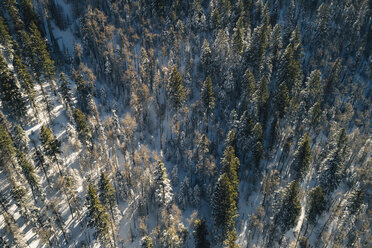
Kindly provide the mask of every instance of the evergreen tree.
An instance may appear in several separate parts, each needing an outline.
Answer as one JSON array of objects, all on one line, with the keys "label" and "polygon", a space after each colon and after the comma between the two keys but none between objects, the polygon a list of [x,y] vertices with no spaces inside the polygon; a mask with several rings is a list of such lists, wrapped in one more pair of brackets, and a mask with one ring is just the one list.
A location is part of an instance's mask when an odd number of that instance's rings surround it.
[{"label": "evergreen tree", "polygon": [[237,209],[236,196],[237,194],[234,187],[231,183],[229,178],[227,174],[223,173],[218,179],[213,197],[212,210],[212,214],[216,228],[217,240],[218,243],[221,243],[227,239],[231,231],[235,230],[235,220],[238,214]]},{"label": "evergreen tree", "polygon": [[143,239],[141,248],[152,248],[154,247],[151,239],[149,236],[145,236]]},{"label": "evergreen tree", "polygon": [[199,219],[194,220],[193,225],[193,231],[195,248],[209,248],[210,246],[210,244],[207,238],[208,233],[207,230],[207,225],[204,219],[203,219],[197,218]]},{"label": "evergreen tree", "polygon": [[263,137],[263,133],[261,124],[258,122],[257,122],[252,131],[253,133],[254,143],[253,150],[252,155],[253,153],[253,161],[256,168],[258,168],[260,164],[261,159],[264,157]]},{"label": "evergreen tree", "polygon": [[309,196],[310,197],[309,202],[308,218],[310,223],[314,224],[316,223],[316,219],[325,209],[325,204],[326,204],[325,200],[321,186],[318,186],[316,187],[310,191]]},{"label": "evergreen tree", "polygon": [[78,108],[75,108],[74,113],[74,118],[79,138],[83,143],[88,144],[88,142],[90,142],[92,138],[90,128],[87,122],[86,117]]},{"label": "evergreen tree", "polygon": [[39,71],[39,70],[40,69],[35,67],[41,65],[42,72],[44,73],[46,79],[51,80],[53,76],[55,76],[56,75],[54,62],[50,57],[49,51],[48,51],[46,42],[45,41],[42,37],[42,36],[38,28],[34,22],[31,22],[30,27],[29,26],[30,30],[31,37],[33,44],[33,48],[34,52],[37,57],[38,61],[39,64],[34,65],[34,70]]},{"label": "evergreen tree", "polygon": [[293,163],[293,171],[296,179],[303,179],[306,175],[309,169],[311,160],[310,138],[308,133],[305,133],[301,139],[299,145],[298,149],[295,155],[295,159]]},{"label": "evergreen tree", "polygon": [[27,152],[29,147],[29,139],[22,127],[20,125],[16,124],[14,127],[14,137],[13,139],[15,147],[16,147],[22,151],[25,152]]},{"label": "evergreen tree", "polygon": [[60,81],[59,79],[60,88],[59,88],[62,95],[62,97],[66,104],[70,105],[72,102],[72,96],[70,87],[70,83],[68,82],[67,77],[62,71],[60,74]]},{"label": "evergreen tree", "polygon": [[23,173],[25,176],[33,191],[37,190],[38,188],[38,178],[34,168],[29,162],[27,159],[25,154],[19,150],[17,148],[17,158],[18,162],[22,169]]},{"label": "evergreen tree", "polygon": [[9,33],[9,28],[4,18],[3,19],[2,11],[0,14],[0,44],[1,44],[7,47],[7,46],[11,45],[11,37]]},{"label": "evergreen tree", "polygon": [[2,102],[5,109],[9,114],[18,119],[22,119],[26,116],[27,112],[27,108],[25,99],[22,95],[21,91],[17,84],[13,74],[9,69],[4,57],[0,54],[0,98]]},{"label": "evergreen tree", "polygon": [[242,93],[244,97],[245,102],[245,106],[248,106],[250,99],[251,101],[252,96],[256,89],[255,79],[253,73],[251,72],[249,68],[248,68],[243,76],[242,85]]},{"label": "evergreen tree", "polygon": [[214,108],[215,104],[215,99],[213,91],[213,87],[212,82],[210,77],[208,76],[204,82],[202,87],[200,96],[201,98],[202,103],[207,112],[207,116]]},{"label": "evergreen tree", "polygon": [[1,124],[0,125],[0,165],[3,166],[8,166],[10,162],[11,162],[15,155],[15,149],[13,146],[13,142],[10,136],[5,127]]},{"label": "evergreen tree", "polygon": [[34,88],[34,84],[33,79],[29,71],[26,67],[21,58],[16,54],[15,53],[13,63],[16,73],[17,71],[18,78],[21,82],[21,84],[28,96],[33,107],[36,107],[36,92]]},{"label": "evergreen tree", "polygon": [[160,161],[158,161],[156,166],[155,169],[154,176],[154,180],[156,199],[157,201],[160,206],[168,206],[171,201],[173,196],[172,189],[164,164]]},{"label": "evergreen tree", "polygon": [[258,90],[258,99],[257,101],[260,120],[263,124],[265,126],[267,116],[269,109],[269,101],[268,103],[269,95],[267,81],[267,79],[263,76],[260,81],[259,83]]},{"label": "evergreen tree", "polygon": [[54,162],[57,162],[58,158],[56,157],[61,153],[60,149],[61,143],[56,138],[53,134],[52,130],[47,127],[48,126],[43,125],[41,128],[40,135],[40,140],[43,146],[45,154],[50,157],[52,157]]},{"label": "evergreen tree", "polygon": [[289,102],[290,102],[288,89],[286,83],[282,82],[279,86],[279,89],[277,99],[277,106],[279,113],[280,118],[283,118],[285,115],[289,106]]},{"label": "evergreen tree", "polygon": [[171,100],[173,106],[177,111],[180,107],[181,109],[182,104],[185,100],[186,96],[185,89],[183,85],[181,76],[176,67],[177,66],[174,66],[170,76],[169,83],[169,92]]},{"label": "evergreen tree", "polygon": [[104,205],[103,207],[92,184],[89,184],[88,189],[87,202],[89,214],[90,222],[95,228],[97,233],[97,235],[101,240],[106,241],[107,241],[109,232],[109,217],[105,210]]},{"label": "evergreen tree", "polygon": [[230,193],[232,193],[235,200],[237,203],[238,198],[239,186],[239,181],[238,172],[240,164],[239,160],[235,155],[235,151],[233,147],[234,146],[228,145],[230,146],[227,146],[224,152],[221,163],[223,167],[222,168],[222,173],[225,173],[229,179],[230,184],[233,188],[233,192]]},{"label": "evergreen tree", "polygon": [[102,171],[100,179],[99,186],[101,192],[100,197],[100,201],[106,206],[110,209],[111,213],[113,213],[113,207],[115,206],[116,202],[115,191],[113,186],[108,176],[103,172]]},{"label": "evergreen tree", "polygon": [[277,223],[278,219],[282,229],[283,233],[284,232],[291,228],[293,228],[297,222],[300,215],[301,210],[301,206],[299,196],[299,188],[298,184],[296,180],[293,180],[287,187],[284,193],[284,197],[283,199],[281,211],[277,214],[276,219],[276,223]]}]

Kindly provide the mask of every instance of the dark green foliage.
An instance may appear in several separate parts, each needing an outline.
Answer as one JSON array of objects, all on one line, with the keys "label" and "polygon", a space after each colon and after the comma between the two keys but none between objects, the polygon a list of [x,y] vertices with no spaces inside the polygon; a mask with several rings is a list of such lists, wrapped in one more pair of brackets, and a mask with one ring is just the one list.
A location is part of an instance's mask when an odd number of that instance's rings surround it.
[{"label": "dark green foliage", "polygon": [[235,53],[240,55],[242,53],[243,47],[243,40],[241,30],[240,28],[236,28],[233,35],[233,48]]},{"label": "dark green foliage", "polygon": [[145,236],[143,239],[141,248],[153,248],[153,244],[151,238],[149,236]]},{"label": "dark green foliage", "polygon": [[108,238],[109,230],[109,217],[105,209],[102,205],[92,184],[89,184],[88,191],[87,200],[90,222],[95,228],[97,233],[97,236],[103,240],[105,240]]},{"label": "dark green foliage", "polygon": [[222,173],[226,174],[232,187],[233,187],[233,191],[232,193],[235,200],[236,202],[238,198],[239,185],[239,181],[238,172],[240,164],[239,160],[235,155],[235,151],[233,147],[234,146],[228,145],[230,146],[227,146],[224,152],[221,163],[223,167],[222,168]]},{"label": "dark green foliage", "polygon": [[15,154],[15,149],[13,146],[13,142],[9,134],[4,126],[0,124],[0,164],[1,166],[5,166],[10,162],[11,162]]},{"label": "dark green foliage", "polygon": [[295,156],[295,160],[293,164],[293,168],[294,174],[296,179],[303,179],[306,175],[309,169],[311,160],[310,138],[308,133],[305,133],[303,137],[301,138],[296,155]]},{"label": "dark green foliage", "polygon": [[294,59],[293,54],[293,49],[290,45],[285,51],[281,65],[282,76],[279,80],[286,82],[287,87],[290,95],[290,97],[294,97],[296,92],[296,88],[294,87],[298,87],[302,77],[301,71],[300,62]]},{"label": "dark green foliage", "polygon": [[284,232],[289,229],[293,227],[294,227],[297,222],[300,215],[301,210],[301,206],[299,196],[299,187],[296,179],[289,184],[287,188],[286,188],[281,211],[279,213],[276,217],[279,221]]},{"label": "dark green foliage", "polygon": [[256,168],[258,168],[261,160],[264,156],[263,139],[262,137],[263,133],[262,127],[260,123],[259,122],[254,126],[253,131],[254,144],[252,153],[253,157],[253,162]]},{"label": "dark green foliage", "polygon": [[245,106],[249,104],[249,101],[251,101],[252,96],[256,89],[255,80],[253,73],[251,72],[249,68],[248,68],[243,76],[243,79],[241,84],[243,97],[244,97],[245,105]]},{"label": "dark green foliage", "polygon": [[103,172],[102,171],[99,184],[99,188],[101,192],[100,195],[100,200],[102,203],[104,205],[110,209],[112,212],[113,207],[116,203],[115,192],[114,188],[107,175]]},{"label": "dark green foliage", "polygon": [[9,46],[11,43],[11,37],[9,33],[9,29],[7,24],[4,18],[3,17],[1,11],[0,14],[0,44],[4,45],[5,46]]},{"label": "dark green foliage", "polygon": [[4,58],[0,55],[0,98],[3,104],[5,109],[9,114],[18,119],[23,119],[26,115],[27,111],[26,102],[22,94],[20,89],[17,84],[14,76],[9,69],[7,64]]},{"label": "dark green foliage", "polygon": [[27,26],[33,22],[36,23],[38,22],[38,17],[34,11],[34,7],[32,1],[33,0],[20,0],[20,8],[22,12],[24,21],[26,25]]},{"label": "dark green foliage", "polygon": [[20,57],[16,54],[15,53],[13,63],[14,67],[22,86],[27,94],[31,102],[34,107],[36,106],[36,93],[34,87],[34,83],[33,78]]},{"label": "dark green foliage", "polygon": [[308,218],[310,223],[315,224],[316,222],[316,218],[322,214],[322,213],[325,209],[325,204],[326,204],[325,200],[321,186],[317,186],[317,187],[311,190],[309,194],[309,203]]},{"label": "dark green foliage", "polygon": [[210,244],[207,238],[208,233],[207,229],[207,225],[204,219],[203,219],[197,218],[199,219],[194,220],[193,225],[193,231],[195,248],[209,248],[210,246]]},{"label": "dark green foliage", "polygon": [[[42,72],[44,73],[46,79],[50,80],[54,76],[56,75],[55,67],[54,62],[50,57],[50,55],[45,41],[42,37],[38,28],[35,24],[33,21],[30,25],[30,31],[31,37],[33,44],[34,55],[36,55],[39,64],[33,66],[39,66],[41,65]],[[34,68],[34,69],[37,73],[39,70],[39,68]]]},{"label": "dark green foliage", "polygon": [[74,113],[74,118],[79,138],[83,143],[87,144],[91,139],[91,132],[87,122],[86,117],[78,108],[75,108]]},{"label": "dark green foliage", "polygon": [[43,146],[45,154],[48,156],[53,157],[54,161],[57,161],[57,155],[61,153],[60,148],[61,143],[59,142],[53,134],[52,130],[47,127],[44,124],[41,128],[40,135],[40,140]]},{"label": "dark green foliage", "polygon": [[72,96],[70,87],[70,83],[68,82],[67,77],[62,71],[60,74],[60,79],[59,81],[60,87],[59,89],[64,100],[66,104],[71,104],[72,102]]},{"label": "dark green foliage", "polygon": [[204,107],[207,111],[207,113],[214,109],[215,103],[215,99],[213,91],[213,87],[212,82],[210,77],[208,76],[204,82],[201,91],[200,97]]},{"label": "dark green foliage", "polygon": [[21,126],[16,124],[14,127],[14,134],[13,139],[15,147],[16,147],[21,150],[21,151],[26,152],[28,151],[28,147],[29,139],[25,132]]},{"label": "dark green foliage", "polygon": [[169,85],[169,90],[171,101],[173,105],[173,106],[177,111],[180,107],[181,109],[182,104],[185,100],[186,96],[185,89],[183,85],[181,76],[176,67],[174,66],[170,76]]},{"label": "dark green foliage", "polygon": [[17,150],[17,160],[22,169],[23,173],[25,176],[32,189],[37,189],[38,185],[38,180],[34,167],[31,165],[27,159],[25,154],[19,150]]},{"label": "dark green foliage", "polygon": [[289,102],[290,102],[288,89],[286,83],[282,82],[279,86],[277,102],[277,106],[279,113],[280,118],[283,118],[285,115],[289,106]]},{"label": "dark green foliage", "polygon": [[236,197],[237,193],[234,187],[231,183],[228,175],[224,172],[219,178],[214,192],[212,210],[212,214],[218,234],[218,242],[223,242],[227,238],[230,231],[234,230],[235,224],[235,220],[238,215]]},{"label": "dark green foliage", "polygon": [[260,81],[259,83],[258,90],[258,99],[257,101],[259,114],[260,120],[263,124],[266,122],[266,118],[269,110],[269,101],[268,103],[269,95],[267,81],[267,79],[263,76]]}]

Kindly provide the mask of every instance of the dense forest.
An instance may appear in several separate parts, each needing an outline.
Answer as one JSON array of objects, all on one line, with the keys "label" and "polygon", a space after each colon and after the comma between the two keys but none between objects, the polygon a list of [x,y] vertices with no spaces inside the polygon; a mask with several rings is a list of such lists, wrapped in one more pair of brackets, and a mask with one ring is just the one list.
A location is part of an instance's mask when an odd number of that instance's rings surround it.
[{"label": "dense forest", "polygon": [[372,211],[371,207],[372,179],[372,0],[364,0],[130,0],[0,0],[0,247],[34,248],[39,247],[140,247],[144,248],[281,247],[303,248],[318,247],[372,247]]}]

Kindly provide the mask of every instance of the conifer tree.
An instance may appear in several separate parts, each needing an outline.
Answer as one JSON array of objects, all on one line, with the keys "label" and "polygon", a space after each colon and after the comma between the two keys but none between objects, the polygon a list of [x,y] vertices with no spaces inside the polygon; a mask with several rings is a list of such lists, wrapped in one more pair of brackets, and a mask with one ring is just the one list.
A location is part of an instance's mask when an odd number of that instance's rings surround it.
[{"label": "conifer tree", "polygon": [[50,157],[52,157],[54,162],[57,162],[58,158],[56,157],[61,153],[60,149],[61,143],[56,138],[53,134],[52,130],[47,127],[48,126],[43,125],[41,128],[40,135],[40,140],[43,146],[45,154]]},{"label": "conifer tree", "polygon": [[59,82],[60,86],[59,89],[62,95],[62,97],[66,104],[70,105],[72,102],[72,96],[70,87],[70,83],[68,82],[67,77],[62,71],[60,74],[60,78]]},{"label": "conifer tree", "polygon": [[17,150],[17,158],[18,162],[22,169],[23,173],[31,187],[32,191],[38,190],[38,178],[34,168],[29,162],[27,159],[25,154],[19,150]]},{"label": "conifer tree", "polygon": [[83,113],[83,112],[78,109],[79,108],[75,108],[74,113],[74,117],[77,130],[79,138],[83,143],[88,144],[88,142],[90,142],[92,138],[90,128],[87,122],[86,117]]},{"label": "conifer tree", "polygon": [[103,207],[92,184],[89,184],[88,189],[87,202],[89,214],[90,222],[95,228],[97,233],[97,235],[101,240],[106,241],[107,241],[109,232],[109,217],[105,210],[104,205]]},{"label": "conifer tree", "polygon": [[306,175],[309,169],[310,164],[311,160],[310,138],[308,133],[305,133],[301,139],[299,145],[299,147],[295,155],[295,159],[293,164],[293,168],[294,174],[296,179],[303,179]]},{"label": "conifer tree", "polygon": [[33,79],[29,71],[26,67],[21,58],[16,54],[15,53],[13,63],[16,73],[17,71],[18,78],[20,81],[28,96],[33,107],[36,107],[36,92],[35,92]]},{"label": "conifer tree", "polygon": [[243,74],[242,87],[242,92],[245,102],[245,106],[248,106],[250,99],[251,101],[252,96],[256,89],[255,79],[253,73],[249,70],[251,69],[247,68],[244,75]]},{"label": "conifer tree", "polygon": [[10,136],[5,127],[1,124],[0,125],[0,165],[3,166],[8,166],[11,162],[15,155],[15,149],[13,145],[13,142]]},{"label": "conifer tree", "polygon": [[216,228],[217,242],[222,243],[227,239],[231,231],[234,231],[235,227],[235,220],[237,216],[237,211],[236,194],[234,187],[231,183],[229,178],[227,174],[223,173],[219,178],[217,182],[213,198],[212,209],[212,214],[214,222]]},{"label": "conifer tree", "polygon": [[285,115],[289,106],[289,102],[290,102],[288,89],[286,83],[282,82],[279,86],[277,101],[277,106],[279,113],[280,118],[283,118]]},{"label": "conifer tree", "polygon": [[7,46],[11,45],[11,37],[9,33],[9,28],[4,18],[3,19],[2,11],[0,14],[0,44],[1,44],[7,47]]},{"label": "conifer tree", "polygon": [[100,179],[99,186],[101,192],[100,197],[100,201],[101,201],[103,205],[107,206],[110,210],[110,211],[113,216],[113,207],[114,207],[116,203],[115,192],[114,188],[108,176],[103,172],[102,171]]},{"label": "conifer tree", "polygon": [[22,151],[25,152],[27,152],[29,144],[29,139],[22,127],[20,125],[16,124],[14,127],[14,135],[13,139],[15,147],[16,147]]},{"label": "conifer tree", "polygon": [[167,206],[172,200],[173,195],[172,190],[172,188],[170,184],[170,181],[167,174],[166,169],[164,165],[165,164],[160,161],[158,161],[155,169],[154,176],[155,192],[157,201],[160,206]]},{"label": "conifer tree", "polygon": [[9,69],[4,57],[0,54],[0,98],[2,102],[5,109],[9,114],[18,119],[22,119],[26,116],[27,112],[27,108],[25,99],[22,95],[21,91],[17,84],[13,74]]},{"label": "conifer tree", "polygon": [[321,186],[318,186],[314,188],[309,192],[309,198],[310,196],[309,203],[308,218],[310,223],[314,224],[316,223],[316,219],[325,209],[325,200]]},{"label": "conifer tree", "polygon": [[253,161],[256,168],[258,168],[261,160],[264,156],[263,137],[262,139],[263,133],[261,123],[257,122],[252,131],[253,132],[254,144],[252,153],[253,155]]},{"label": "conifer tree", "polygon": [[151,239],[149,236],[145,236],[143,239],[142,243],[141,248],[152,248],[154,247]]},{"label": "conifer tree", "polygon": [[267,81],[267,79],[263,76],[260,81],[259,83],[258,90],[258,99],[257,101],[260,120],[263,124],[264,127],[265,125],[267,116],[269,109],[269,101],[268,103],[269,95]]},{"label": "conifer tree", "polygon": [[199,219],[194,220],[193,225],[193,231],[195,248],[208,248],[210,247],[210,243],[207,238],[208,233],[207,230],[207,225],[205,220],[203,219],[197,218]]},{"label": "conifer tree", "polygon": [[277,215],[276,218],[276,224],[279,219],[279,224],[280,224],[283,232],[284,232],[293,227],[294,227],[297,222],[300,215],[301,210],[301,206],[299,196],[299,188],[298,184],[296,180],[293,180],[287,187],[284,193],[284,197],[281,210]]},{"label": "conifer tree", "polygon": [[224,173],[228,176],[230,183],[233,188],[233,192],[230,193],[232,193],[235,200],[236,201],[238,200],[239,182],[238,172],[240,164],[239,160],[235,155],[235,151],[233,147],[234,146],[228,145],[230,146],[227,146],[224,152],[221,163],[223,167],[222,169],[222,173]]},{"label": "conifer tree", "polygon": [[171,100],[173,106],[177,111],[180,107],[181,109],[182,104],[185,100],[186,96],[185,94],[185,90],[180,73],[178,71],[176,66],[174,66],[170,76],[169,83],[169,92]]},{"label": "conifer tree", "polygon": [[212,82],[210,77],[208,76],[204,82],[202,87],[200,96],[202,101],[202,103],[207,112],[207,115],[214,109],[215,105],[215,99],[213,91],[213,87]]}]

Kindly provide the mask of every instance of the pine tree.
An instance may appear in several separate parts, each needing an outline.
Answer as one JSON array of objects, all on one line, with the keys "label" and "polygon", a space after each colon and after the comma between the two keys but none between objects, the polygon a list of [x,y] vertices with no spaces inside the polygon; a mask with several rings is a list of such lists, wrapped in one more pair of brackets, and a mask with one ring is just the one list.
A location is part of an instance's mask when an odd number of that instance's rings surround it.
[{"label": "pine tree", "polygon": [[294,174],[296,179],[303,179],[306,175],[309,169],[311,160],[310,138],[308,133],[305,133],[301,139],[299,145],[298,149],[295,155],[295,159],[293,164],[293,168]]},{"label": "pine tree", "polygon": [[50,157],[52,157],[54,162],[57,162],[58,158],[57,156],[61,153],[60,149],[61,143],[56,138],[53,134],[52,130],[47,127],[48,126],[43,125],[41,128],[40,135],[40,140],[43,146],[45,154]]},{"label": "pine tree", "polygon": [[233,147],[234,146],[228,145],[230,146],[227,146],[224,152],[221,163],[223,167],[222,168],[222,173],[225,173],[229,179],[230,183],[233,188],[233,192],[230,193],[232,193],[235,200],[236,202],[238,199],[239,185],[239,181],[238,172],[240,164],[239,160],[235,155],[235,151]]},{"label": "pine tree", "polygon": [[309,203],[308,218],[310,223],[314,224],[316,223],[316,219],[325,209],[325,200],[321,186],[317,186],[309,192]]},{"label": "pine tree", "polygon": [[62,95],[62,97],[66,104],[70,105],[72,102],[72,96],[70,87],[70,83],[68,82],[67,77],[62,71],[60,74],[60,79],[59,81],[60,87],[59,89]]},{"label": "pine tree", "polygon": [[[30,31],[31,37],[33,44],[33,48],[34,52],[37,57],[38,61],[41,65],[42,72],[44,73],[46,79],[51,80],[53,76],[57,75],[56,74],[54,62],[50,57],[49,51],[47,50],[47,46],[45,40],[43,39],[41,34],[38,28],[34,22],[31,22],[30,27]],[[35,67],[37,66],[41,66],[37,64],[38,65],[34,65],[34,70],[39,71],[39,69]]]},{"label": "pine tree", "polygon": [[149,236],[145,236],[143,239],[142,243],[141,248],[152,248],[154,247],[151,239]]},{"label": "pine tree", "polygon": [[215,99],[213,91],[213,87],[212,82],[210,77],[208,76],[204,82],[202,87],[200,97],[203,105],[207,112],[207,115],[214,109],[215,105]]},{"label": "pine tree", "polygon": [[255,92],[256,88],[255,79],[253,74],[250,70],[249,68],[247,69],[246,70],[244,76],[243,74],[242,87],[242,93],[244,98],[245,104],[245,106],[248,106],[254,92]]},{"label": "pine tree", "polygon": [[104,205],[103,207],[92,184],[89,184],[88,189],[87,202],[89,214],[90,222],[95,228],[97,233],[97,235],[101,240],[106,241],[107,241],[109,232],[109,217],[105,210]]},{"label": "pine tree", "polygon": [[269,98],[269,94],[268,90],[267,79],[263,76],[260,81],[259,83],[258,90],[258,100],[257,105],[258,103],[258,108],[260,119],[260,120],[263,124],[265,126],[267,116],[269,109],[269,101],[268,103]]},{"label": "pine tree", "polygon": [[14,138],[13,136],[14,141],[14,145],[19,149],[24,152],[27,152],[29,147],[29,139],[22,127],[19,125],[17,123],[14,127]]},{"label": "pine tree", "polygon": [[7,46],[11,45],[11,37],[9,33],[9,28],[4,18],[3,19],[2,11],[0,14],[0,44],[1,44],[7,47]]},{"label": "pine tree", "polygon": [[110,210],[112,215],[113,213],[113,207],[115,206],[116,202],[115,191],[113,186],[108,176],[103,172],[102,171],[99,184],[99,188],[101,192],[100,196],[100,200],[104,206],[108,207]]},{"label": "pine tree", "polygon": [[0,54],[0,98],[6,111],[12,116],[18,119],[22,119],[26,116],[27,112],[27,108],[25,99],[22,95],[21,91],[17,84],[13,74],[9,69],[4,57]]},{"label": "pine tree", "polygon": [[3,166],[8,166],[10,162],[11,162],[15,155],[15,149],[13,145],[13,142],[10,136],[5,127],[1,124],[0,125],[0,165]]},{"label": "pine tree", "polygon": [[185,100],[186,96],[185,89],[183,85],[181,76],[176,67],[174,66],[170,76],[169,83],[169,92],[171,100],[173,106],[177,111],[180,107],[181,109],[182,104]]},{"label": "pine tree", "polygon": [[33,107],[36,107],[36,92],[34,88],[34,82],[32,77],[29,71],[26,67],[21,58],[16,54],[15,53],[13,63],[14,67],[22,86],[27,94]]},{"label": "pine tree", "polygon": [[33,191],[33,192],[38,189],[38,178],[34,168],[29,162],[27,159],[25,154],[19,150],[17,148],[17,158],[18,162],[22,169],[23,173],[25,176]]},{"label": "pine tree", "polygon": [[286,83],[282,82],[279,86],[279,89],[277,99],[277,106],[279,113],[280,118],[283,118],[285,115],[289,106],[289,104],[290,102],[288,89]]},{"label": "pine tree", "polygon": [[237,211],[236,194],[234,187],[231,183],[227,174],[223,173],[219,178],[217,182],[213,198],[212,210],[212,214],[217,233],[217,242],[221,243],[227,239],[229,233],[234,230],[235,226],[235,220],[237,217],[238,212]]},{"label": "pine tree", "polygon": [[171,201],[173,196],[172,189],[164,164],[160,161],[158,161],[155,169],[154,176],[154,180],[156,199],[157,201],[160,206],[168,206]]},{"label": "pine tree", "polygon": [[91,141],[92,137],[91,133],[90,128],[87,122],[86,117],[83,113],[82,111],[81,111],[77,108],[75,108],[74,111],[74,118],[79,138],[80,139],[82,143],[87,144]]},{"label": "pine tree", "polygon": [[279,221],[280,224],[283,232],[284,232],[293,227],[294,227],[297,222],[300,215],[301,210],[301,206],[299,196],[299,188],[298,184],[296,180],[293,180],[287,187],[284,193],[284,197],[281,210],[277,215],[276,217],[276,221],[280,220]]},{"label": "pine tree", "polygon": [[258,122],[257,122],[252,131],[253,132],[254,144],[252,153],[253,155],[253,161],[256,168],[258,168],[260,164],[261,159],[264,157],[263,137],[263,133],[261,124]]},{"label": "pine tree", "polygon": [[207,229],[207,225],[204,219],[203,219],[197,218],[199,219],[194,220],[193,225],[193,231],[195,248],[208,248],[210,247],[210,243],[207,238],[208,233]]}]

